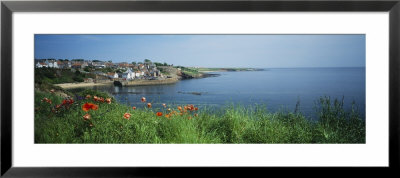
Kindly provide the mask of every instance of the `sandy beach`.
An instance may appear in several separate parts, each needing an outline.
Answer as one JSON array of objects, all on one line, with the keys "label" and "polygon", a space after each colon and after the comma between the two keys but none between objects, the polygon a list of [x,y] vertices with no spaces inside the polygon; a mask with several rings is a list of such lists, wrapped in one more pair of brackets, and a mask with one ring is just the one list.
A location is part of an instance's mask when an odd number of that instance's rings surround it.
[{"label": "sandy beach", "polygon": [[98,86],[109,85],[113,85],[113,81],[108,81],[110,82],[95,83],[91,82],[85,83],[67,83],[59,84],[55,84],[55,86],[58,86],[64,89],[76,88],[85,87]]}]

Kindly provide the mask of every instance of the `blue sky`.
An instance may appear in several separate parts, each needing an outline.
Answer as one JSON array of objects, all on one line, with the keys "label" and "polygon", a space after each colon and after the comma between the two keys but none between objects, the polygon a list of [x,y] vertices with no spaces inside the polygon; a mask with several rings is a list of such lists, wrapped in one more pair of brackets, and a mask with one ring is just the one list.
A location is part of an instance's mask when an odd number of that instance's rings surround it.
[{"label": "blue sky", "polygon": [[257,67],[261,68],[286,67],[365,67],[365,35],[55,35],[37,34],[35,37],[35,58],[39,60],[43,58],[101,60],[106,61],[111,60],[114,62],[138,62],[148,58],[154,62],[166,62],[170,64],[186,66],[209,67]]}]

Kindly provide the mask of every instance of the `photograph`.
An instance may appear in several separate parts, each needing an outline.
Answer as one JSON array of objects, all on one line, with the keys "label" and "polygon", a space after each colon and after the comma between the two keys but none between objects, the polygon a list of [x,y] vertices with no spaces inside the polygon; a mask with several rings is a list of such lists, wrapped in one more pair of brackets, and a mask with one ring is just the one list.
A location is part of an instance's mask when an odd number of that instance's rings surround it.
[{"label": "photograph", "polygon": [[366,144],[366,34],[34,34],[34,79],[34,144],[41,144]]}]

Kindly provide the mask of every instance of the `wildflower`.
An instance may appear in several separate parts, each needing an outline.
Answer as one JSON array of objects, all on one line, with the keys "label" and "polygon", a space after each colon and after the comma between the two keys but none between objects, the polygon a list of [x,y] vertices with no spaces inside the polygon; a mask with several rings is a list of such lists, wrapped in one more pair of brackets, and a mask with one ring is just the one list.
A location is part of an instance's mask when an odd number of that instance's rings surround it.
[{"label": "wildflower", "polygon": [[130,113],[125,113],[124,116],[124,118],[130,120],[128,119],[132,116],[131,115]]},{"label": "wildflower", "polygon": [[171,111],[170,107],[169,109],[168,107],[167,111]]},{"label": "wildflower", "polygon": [[91,95],[86,95],[86,99],[90,99],[91,97]]},{"label": "wildflower", "polygon": [[93,124],[92,123],[88,126],[93,127]]},{"label": "wildflower", "polygon": [[142,97],[141,100],[141,102],[146,102],[146,98],[144,97]]},{"label": "wildflower", "polygon": [[52,104],[52,101],[49,99],[45,97],[45,98],[42,99],[42,102],[46,102],[50,104]]},{"label": "wildflower", "polygon": [[86,112],[90,110],[90,109],[95,110],[99,109],[98,108],[98,105],[96,105],[92,103],[87,103],[87,102],[83,105],[82,106],[82,110]]},{"label": "wildflower", "polygon": [[189,115],[188,120],[192,119],[191,115],[190,117]]},{"label": "wildflower", "polygon": [[195,117],[199,117],[198,116],[197,112],[196,114],[194,114]]},{"label": "wildflower", "polygon": [[92,106],[92,110],[97,110],[98,109],[98,105],[93,104]]},{"label": "wildflower", "polygon": [[97,96],[93,96],[94,101],[97,101],[98,99],[98,97]]},{"label": "wildflower", "polygon": [[108,104],[111,104],[111,98],[107,98],[106,101]]},{"label": "wildflower", "polygon": [[166,108],[166,104],[164,103],[162,104],[164,108]]},{"label": "wildflower", "polygon": [[195,107],[194,110],[197,111],[198,109],[198,107]]},{"label": "wildflower", "polygon": [[92,107],[92,105],[88,103],[84,103],[86,104],[82,105],[82,110],[86,112],[89,111]]},{"label": "wildflower", "polygon": [[61,104],[57,105],[56,104],[55,108],[58,109],[61,107]]},{"label": "wildflower", "polygon": [[131,108],[134,110],[137,108],[134,106]]},{"label": "wildflower", "polygon": [[194,105],[188,105],[187,109],[191,111],[195,110],[194,109]]},{"label": "wildflower", "polygon": [[52,89],[51,88],[50,93],[54,93],[55,91],[56,90]]},{"label": "wildflower", "polygon": [[62,105],[71,104],[73,104],[74,100],[72,99],[64,99],[62,103]]},{"label": "wildflower", "polygon": [[104,103],[105,99],[104,101],[104,98],[100,97],[99,99],[98,97],[98,101],[100,101],[100,102]]},{"label": "wildflower", "polygon": [[157,112],[156,115],[158,116],[162,116],[164,114],[161,112]]},{"label": "wildflower", "polygon": [[83,117],[85,121],[90,119],[92,117],[88,114],[85,114]]},{"label": "wildflower", "polygon": [[183,109],[181,108],[183,107],[179,106],[176,108],[181,111]]},{"label": "wildflower", "polygon": [[152,104],[151,103],[147,103],[147,107],[150,108],[152,107]]},{"label": "wildflower", "polygon": [[172,115],[169,114],[165,114],[165,117],[168,118]]}]

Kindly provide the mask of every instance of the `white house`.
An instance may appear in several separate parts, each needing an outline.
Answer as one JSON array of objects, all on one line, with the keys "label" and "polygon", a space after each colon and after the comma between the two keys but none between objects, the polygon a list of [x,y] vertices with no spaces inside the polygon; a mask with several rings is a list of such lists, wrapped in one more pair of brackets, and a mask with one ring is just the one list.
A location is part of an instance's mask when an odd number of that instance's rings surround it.
[{"label": "white house", "polygon": [[108,77],[112,79],[117,79],[119,77],[118,74],[119,73],[108,73]]},{"label": "white house", "polygon": [[53,68],[53,63],[48,61],[46,61],[47,66],[51,68]]},{"label": "white house", "polygon": [[36,63],[35,67],[36,65],[36,69],[37,68],[47,67],[45,63],[41,63],[39,62],[37,63]]},{"label": "white house", "polygon": [[135,78],[135,73],[133,72],[128,68],[128,70],[122,74],[122,78],[127,79],[125,80],[130,80]]},{"label": "white house", "polygon": [[57,61],[54,61],[53,66],[55,68],[59,68],[58,63],[57,65]]},{"label": "white house", "polygon": [[57,61],[49,61],[47,60],[45,61],[46,67],[53,68],[59,68],[57,64]]}]

